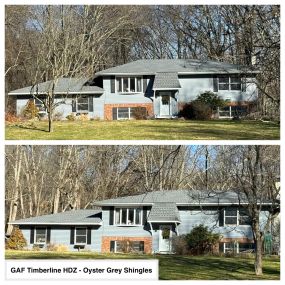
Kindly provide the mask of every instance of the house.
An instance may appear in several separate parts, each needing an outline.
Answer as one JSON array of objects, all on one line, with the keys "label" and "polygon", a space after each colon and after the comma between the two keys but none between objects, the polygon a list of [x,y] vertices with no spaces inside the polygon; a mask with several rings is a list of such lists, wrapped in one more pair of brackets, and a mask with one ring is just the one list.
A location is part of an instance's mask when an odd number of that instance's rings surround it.
[{"label": "house", "polygon": [[[220,242],[215,249],[225,253],[234,250],[240,252],[254,248],[253,235],[246,209],[247,201],[235,192],[226,192],[218,194],[209,194],[200,191],[180,190],[168,191],[158,191],[137,195],[105,200],[93,203],[98,209],[79,210],[23,219],[12,222],[13,225],[18,225],[27,241],[30,249],[35,245],[44,248],[48,243],[65,245],[71,250],[77,250],[83,248],[98,252],[122,252],[127,245],[133,251],[148,253],[169,253],[173,251],[172,242],[175,237],[189,233],[193,227],[203,224],[213,231],[220,234]],[[268,213],[265,209],[272,203],[264,203],[260,217],[261,227],[263,227]]]},{"label": "house", "polygon": [[[258,94],[255,78],[258,71],[242,66],[230,64],[224,62],[204,61],[189,59],[158,59],[154,60],[139,60],[97,72],[93,79],[81,78],[60,78],[55,81],[49,81],[9,92],[8,95],[13,97],[16,102],[16,111],[19,116],[29,99],[33,99],[32,94],[43,97],[54,88],[57,101],[65,103],[57,105],[56,112],[64,118],[72,113],[77,115],[82,114],[88,114],[90,118],[98,118],[108,120],[131,119],[137,109],[144,110],[147,115],[157,118],[169,118],[176,117],[184,104],[190,102],[203,92],[208,91],[216,93],[222,98],[228,101],[228,106],[219,112],[221,117],[233,117],[235,113],[245,111],[250,102],[256,101]],[[35,104],[41,108],[41,102],[35,99]]]}]

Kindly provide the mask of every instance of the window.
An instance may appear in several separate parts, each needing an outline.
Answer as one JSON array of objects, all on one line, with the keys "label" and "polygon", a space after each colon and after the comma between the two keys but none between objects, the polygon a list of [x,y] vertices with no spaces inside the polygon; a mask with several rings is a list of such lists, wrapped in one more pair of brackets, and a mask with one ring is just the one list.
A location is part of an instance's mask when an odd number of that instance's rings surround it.
[{"label": "window", "polygon": [[221,90],[229,90],[240,91],[241,89],[241,81],[240,77],[236,75],[230,76],[224,75],[226,76],[220,76],[218,79],[218,89]]},{"label": "window", "polygon": [[254,250],[254,243],[239,243],[239,252],[253,252]]},{"label": "window", "polygon": [[238,244],[233,242],[229,243],[224,243],[224,253],[237,253],[238,249]]},{"label": "window", "polygon": [[45,244],[47,239],[47,229],[45,228],[35,228],[35,244]]},{"label": "window", "polygon": [[142,223],[142,213],[141,208],[116,208],[115,211],[115,224],[118,225],[141,225]]},{"label": "window", "polygon": [[228,107],[218,108],[219,113],[219,117],[225,117],[229,118],[234,117],[242,117],[248,114],[247,106],[226,106]]},{"label": "window", "polygon": [[45,100],[46,99],[42,98],[37,99],[39,98],[34,98],[34,103],[36,108],[37,106],[38,111],[41,112],[46,112],[46,108],[45,108],[43,103],[41,102]]},{"label": "window", "polygon": [[144,241],[133,241],[126,239],[127,240],[118,241],[114,241],[114,247],[110,250],[116,253],[120,253],[135,252],[144,252]]},{"label": "window", "polygon": [[138,116],[147,116],[147,111],[145,107],[116,107],[118,108],[113,108],[113,117],[114,121],[116,119],[120,120],[121,119],[130,119],[135,118],[135,113],[136,111],[139,113]]},{"label": "window", "polygon": [[251,225],[251,221],[250,218],[247,214],[245,210],[239,210],[239,225]]},{"label": "window", "polygon": [[142,92],[142,78],[140,77],[116,77],[116,91],[119,93],[127,93]]},{"label": "window", "polygon": [[126,108],[124,107],[120,107],[122,108],[118,108],[117,111],[117,118],[120,119],[130,119],[130,108],[126,107]]},{"label": "window", "polygon": [[226,243],[222,243],[222,247],[220,247],[220,252],[227,253],[236,253],[249,252],[253,252],[254,250],[254,243],[246,243],[232,242],[228,242]]},{"label": "window", "polygon": [[89,100],[88,96],[87,96],[82,95],[77,97],[77,112],[88,112],[89,110]]},{"label": "window", "polygon": [[86,244],[87,242],[87,228],[76,228],[75,231],[75,244]]},{"label": "window", "polygon": [[226,209],[225,212],[225,225],[237,225],[237,209]]},{"label": "window", "polygon": [[225,209],[224,214],[224,225],[232,225],[236,226],[241,225],[251,225],[251,221],[245,209],[241,209],[229,208],[230,209]]}]

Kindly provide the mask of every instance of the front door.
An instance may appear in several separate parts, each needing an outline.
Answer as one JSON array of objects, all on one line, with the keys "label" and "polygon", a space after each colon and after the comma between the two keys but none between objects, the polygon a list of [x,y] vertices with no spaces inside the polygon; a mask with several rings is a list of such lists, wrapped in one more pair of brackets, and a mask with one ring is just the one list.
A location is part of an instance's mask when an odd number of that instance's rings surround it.
[{"label": "front door", "polygon": [[161,99],[160,106],[160,116],[170,116],[171,114],[171,106],[170,102],[171,102],[170,98],[171,98],[170,92],[164,92],[160,94]]},{"label": "front door", "polygon": [[171,239],[172,235],[171,226],[169,225],[161,225],[159,228],[159,252],[164,252],[166,253],[171,252]]}]

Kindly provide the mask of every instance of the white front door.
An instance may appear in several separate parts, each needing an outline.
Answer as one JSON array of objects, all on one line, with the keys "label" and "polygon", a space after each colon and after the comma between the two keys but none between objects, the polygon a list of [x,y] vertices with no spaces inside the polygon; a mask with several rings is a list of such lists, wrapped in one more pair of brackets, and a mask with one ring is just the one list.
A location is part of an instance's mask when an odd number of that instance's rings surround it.
[{"label": "white front door", "polygon": [[160,104],[160,116],[167,116],[171,115],[171,97],[170,92],[164,92],[160,94],[161,99]]},{"label": "white front door", "polygon": [[169,225],[161,225],[159,228],[159,252],[171,252],[171,241],[172,233],[171,226]]}]

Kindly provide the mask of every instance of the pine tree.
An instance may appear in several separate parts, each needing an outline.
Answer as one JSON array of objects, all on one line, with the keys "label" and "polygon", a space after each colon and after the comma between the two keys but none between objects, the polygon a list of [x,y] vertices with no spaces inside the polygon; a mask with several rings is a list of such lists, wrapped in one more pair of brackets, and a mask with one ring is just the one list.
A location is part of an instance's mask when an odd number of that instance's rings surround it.
[{"label": "pine tree", "polygon": [[27,242],[23,235],[22,231],[19,228],[15,227],[14,228],[6,244],[6,248],[8,249],[19,250],[24,248],[27,244]]}]

